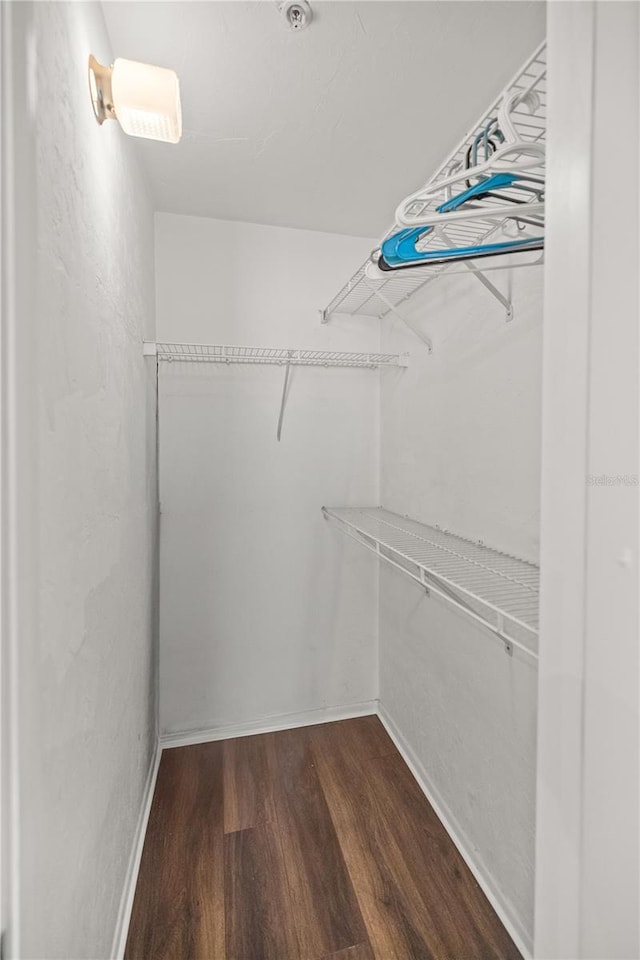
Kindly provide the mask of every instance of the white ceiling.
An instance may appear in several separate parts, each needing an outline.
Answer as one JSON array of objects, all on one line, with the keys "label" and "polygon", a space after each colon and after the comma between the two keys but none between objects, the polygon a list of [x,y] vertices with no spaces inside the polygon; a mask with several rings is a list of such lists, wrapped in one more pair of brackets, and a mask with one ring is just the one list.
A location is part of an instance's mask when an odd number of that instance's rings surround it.
[{"label": "white ceiling", "polygon": [[541,1],[472,2],[445,0],[311,0],[315,19],[308,29],[294,33],[283,23],[274,0],[172,0],[144,2],[105,2],[104,8],[114,55],[174,67],[180,76],[184,124],[183,140],[177,146],[145,141],[136,142],[158,210],[297,227],[372,237],[380,235],[393,220],[393,211],[402,197],[422,184],[544,36],[545,6]]}]

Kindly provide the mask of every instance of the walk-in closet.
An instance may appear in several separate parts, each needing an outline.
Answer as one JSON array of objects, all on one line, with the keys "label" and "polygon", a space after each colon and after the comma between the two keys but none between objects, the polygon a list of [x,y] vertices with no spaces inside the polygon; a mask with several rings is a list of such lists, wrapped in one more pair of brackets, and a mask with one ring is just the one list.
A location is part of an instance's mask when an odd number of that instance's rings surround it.
[{"label": "walk-in closet", "polygon": [[2,370],[2,690],[2,957],[11,960],[635,960],[640,956],[638,628],[638,267],[640,248],[640,5],[631,2],[476,0],[121,0],[117,2],[2,0]]}]

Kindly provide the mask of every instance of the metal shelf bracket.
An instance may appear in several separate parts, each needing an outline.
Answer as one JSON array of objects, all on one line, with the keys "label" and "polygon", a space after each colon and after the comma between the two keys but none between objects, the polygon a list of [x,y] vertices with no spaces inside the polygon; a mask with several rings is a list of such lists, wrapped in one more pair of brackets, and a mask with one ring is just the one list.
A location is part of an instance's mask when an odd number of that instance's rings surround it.
[{"label": "metal shelf bracket", "polygon": [[510,322],[513,318],[514,314],[512,301],[507,297],[480,271],[474,268],[472,264],[465,264],[472,273],[478,280],[498,301],[506,309],[506,322]]},{"label": "metal shelf bracket", "polygon": [[426,347],[429,354],[433,353],[433,345],[431,339],[423,333],[416,327],[401,313],[397,309],[384,295],[381,291],[376,288],[366,277],[365,282],[375,296],[379,298],[385,305],[390,313],[402,322],[417,338],[421,340]]}]

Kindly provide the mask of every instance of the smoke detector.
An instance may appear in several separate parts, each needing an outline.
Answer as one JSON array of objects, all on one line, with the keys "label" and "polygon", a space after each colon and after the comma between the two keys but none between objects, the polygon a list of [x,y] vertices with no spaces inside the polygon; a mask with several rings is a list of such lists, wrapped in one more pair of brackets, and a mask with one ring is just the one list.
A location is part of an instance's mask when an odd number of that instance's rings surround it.
[{"label": "smoke detector", "polygon": [[299,31],[305,29],[311,22],[313,18],[313,13],[309,3],[305,0],[283,0],[279,4],[279,9],[282,16],[292,30]]}]

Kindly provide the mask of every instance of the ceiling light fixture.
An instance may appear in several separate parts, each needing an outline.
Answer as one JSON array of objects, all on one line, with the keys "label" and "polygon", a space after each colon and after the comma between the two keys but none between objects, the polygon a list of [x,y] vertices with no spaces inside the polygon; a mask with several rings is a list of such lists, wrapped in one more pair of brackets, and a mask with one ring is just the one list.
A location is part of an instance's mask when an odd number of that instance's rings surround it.
[{"label": "ceiling light fixture", "polygon": [[99,124],[109,119],[117,119],[125,133],[133,136],[173,143],[179,142],[182,134],[182,123],[179,81],[175,72],[169,69],[119,58],[109,67],[101,65],[94,57],[89,56],[89,84],[94,113]]}]

